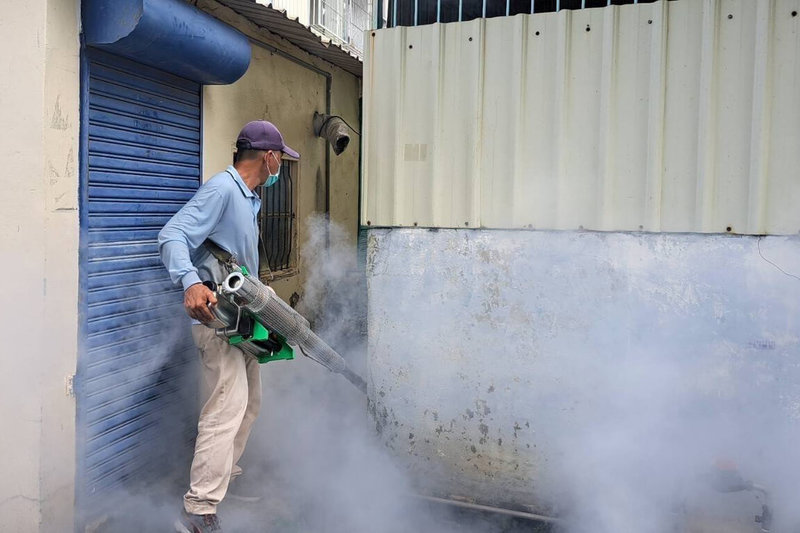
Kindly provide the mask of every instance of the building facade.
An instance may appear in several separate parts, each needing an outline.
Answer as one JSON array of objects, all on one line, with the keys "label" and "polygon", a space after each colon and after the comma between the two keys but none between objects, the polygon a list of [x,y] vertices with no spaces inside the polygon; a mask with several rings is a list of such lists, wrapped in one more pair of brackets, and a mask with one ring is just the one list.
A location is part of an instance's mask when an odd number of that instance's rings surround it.
[{"label": "building facade", "polygon": [[11,380],[0,400],[7,425],[0,446],[14,461],[4,461],[4,476],[11,481],[0,495],[0,505],[11,521],[4,525],[13,531],[60,531],[102,527],[109,519],[113,498],[187,466],[195,408],[192,347],[182,314],[180,290],[171,286],[159,261],[155,237],[160,228],[204,180],[231,163],[236,134],[247,120],[273,120],[302,155],[302,161],[285,161],[280,184],[265,194],[261,229],[273,244],[270,259],[275,273],[274,288],[285,300],[301,304],[307,274],[300,251],[309,236],[307,221],[313,213],[326,214],[356,241],[360,143],[354,142],[340,157],[328,152],[328,142],[316,136],[312,123],[315,112],[342,116],[349,124],[359,124],[361,64],[351,53],[329,44],[282,13],[251,1],[241,13],[225,2],[134,1],[27,1],[10,6],[0,24],[18,43],[0,54],[8,72],[17,72],[16,79],[3,81],[3,120],[7,126],[2,159],[7,168],[1,246],[4,257],[17,257],[3,266],[7,278],[18,275],[8,300],[16,303],[2,330],[11,340],[1,364]]}]

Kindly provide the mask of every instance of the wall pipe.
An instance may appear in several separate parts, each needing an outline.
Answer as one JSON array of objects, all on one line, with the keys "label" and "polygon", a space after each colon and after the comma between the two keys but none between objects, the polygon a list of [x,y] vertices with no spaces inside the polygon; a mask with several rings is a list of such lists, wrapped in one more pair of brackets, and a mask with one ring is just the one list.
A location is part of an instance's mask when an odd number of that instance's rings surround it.
[{"label": "wall pipe", "polygon": [[428,502],[462,508],[471,510],[504,515],[538,522],[553,523],[561,522],[558,518],[532,513],[485,505],[470,503],[456,500],[420,495],[415,493],[414,497]]},{"label": "wall pipe", "polygon": [[[325,78],[325,115],[331,115],[332,74],[329,72],[317,67],[311,63],[298,58],[272,45],[252,37],[248,37],[249,41],[253,44],[267,50],[288,60],[302,67],[321,75]],[[325,214],[326,220],[330,220],[330,198],[331,194],[330,179],[330,143],[326,142],[325,161]],[[326,249],[329,244],[329,233],[326,228]]]}]

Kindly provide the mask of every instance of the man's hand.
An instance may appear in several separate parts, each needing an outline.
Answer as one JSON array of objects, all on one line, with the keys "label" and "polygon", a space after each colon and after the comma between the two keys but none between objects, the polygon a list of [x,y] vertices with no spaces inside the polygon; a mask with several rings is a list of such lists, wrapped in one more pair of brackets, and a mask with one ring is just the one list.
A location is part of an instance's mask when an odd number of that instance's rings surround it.
[{"label": "man's hand", "polygon": [[204,323],[212,322],[215,318],[208,307],[209,303],[213,305],[217,303],[216,295],[209,289],[201,283],[192,285],[185,291],[184,298],[184,304],[187,314],[192,318]]}]

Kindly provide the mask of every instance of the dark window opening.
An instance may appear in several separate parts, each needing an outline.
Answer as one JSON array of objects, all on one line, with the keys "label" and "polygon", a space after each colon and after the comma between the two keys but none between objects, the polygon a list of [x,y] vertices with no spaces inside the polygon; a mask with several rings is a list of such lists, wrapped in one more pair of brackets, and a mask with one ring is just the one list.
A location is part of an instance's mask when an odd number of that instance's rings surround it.
[{"label": "dark window opening", "polygon": [[507,1],[500,1],[486,2],[485,9],[485,17],[489,18],[493,17],[504,16],[506,15]]},{"label": "dark window opening", "polygon": [[467,21],[476,19],[482,17],[483,9],[483,1],[470,1],[464,0],[462,3],[462,21]]},{"label": "dark window opening", "polygon": [[259,221],[260,229],[270,269],[275,273],[291,270],[294,266],[295,248],[295,193],[293,180],[296,162],[285,159],[282,163],[279,181],[270,187],[261,187],[261,208]]},{"label": "dark window opening", "polygon": [[436,23],[437,19],[438,2],[434,0],[418,0],[417,5],[418,12],[417,15],[417,25]]},{"label": "dark window opening", "polygon": [[509,16],[520,14],[527,14],[531,12],[531,4],[530,0],[509,0]]},{"label": "dark window opening", "polygon": [[534,13],[540,13],[551,12],[556,11],[556,0],[533,0],[533,9]]},{"label": "dark window opening", "polygon": [[392,15],[396,18],[394,25],[401,26],[415,26],[414,17],[414,10],[415,6],[413,1],[399,1],[395,6],[393,1],[392,7],[396,10]]},{"label": "dark window opening", "polygon": [[440,21],[443,22],[453,22],[458,21],[459,17],[459,0],[442,0],[441,4]]},{"label": "dark window opening", "polygon": [[574,10],[581,9],[582,5],[582,0],[561,0],[559,6],[560,10]]}]

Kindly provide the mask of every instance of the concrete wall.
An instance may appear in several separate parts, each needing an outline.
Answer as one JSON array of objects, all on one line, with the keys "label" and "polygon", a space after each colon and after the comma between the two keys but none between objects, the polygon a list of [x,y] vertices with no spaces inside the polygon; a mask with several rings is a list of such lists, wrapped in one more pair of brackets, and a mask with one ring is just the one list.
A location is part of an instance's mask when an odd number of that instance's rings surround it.
[{"label": "concrete wall", "polygon": [[[313,111],[325,112],[325,77],[254,44],[250,68],[240,80],[229,86],[205,86],[203,95],[204,175],[206,179],[230,164],[237,134],[243,125],[250,120],[266,119],[276,124],[284,135],[286,142],[302,154],[296,183],[298,198],[297,221],[300,248],[309,237],[307,221],[310,214],[325,212],[325,158],[326,142],[314,136],[312,126]],[[332,114],[339,115],[356,128],[358,124],[360,79],[324,61],[315,58],[251,24],[228,9],[209,0],[198,2],[197,6],[250,36],[266,42],[332,74]],[[331,220],[345,228],[354,252],[357,238],[358,187],[360,138],[351,133],[351,144],[343,154],[336,156],[331,152]],[[272,286],[287,301],[295,291],[302,296],[302,288],[305,282],[305,269],[301,262],[297,275],[276,281]]]},{"label": "concrete wall", "polygon": [[79,4],[77,0],[26,0],[10,4],[0,19],[0,31],[6,44],[0,51],[0,63],[7,74],[0,81],[0,165],[4,169],[0,210],[0,278],[5,281],[3,318],[0,322],[0,334],[5,340],[0,369],[5,381],[0,390],[0,417],[3,421],[0,449],[5,459],[1,463],[0,511],[3,517],[2,529],[9,531],[64,531],[72,529],[74,469],[74,399],[66,394],[65,379],[75,371],[77,350],[78,226],[78,184]]},{"label": "concrete wall", "polygon": [[[628,500],[596,507],[636,517],[640,495],[664,489],[670,476],[694,468],[695,477],[721,456],[752,467],[751,475],[791,499],[800,458],[793,443],[800,433],[800,362],[800,240],[796,237],[745,237],[672,234],[466,230],[378,229],[369,230],[367,274],[369,287],[369,373],[371,409],[383,439],[426,492],[548,512],[577,498],[583,508],[594,508],[584,492],[600,489]],[[613,529],[594,528],[586,531],[652,531],[632,526]]]}]

